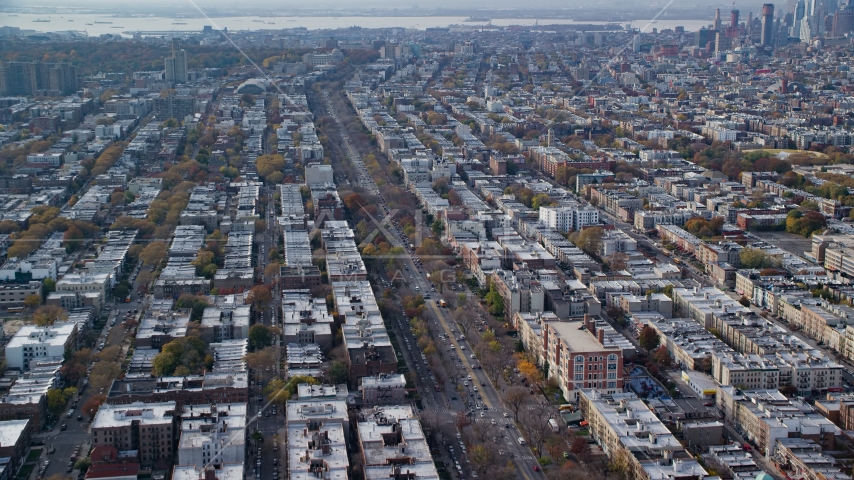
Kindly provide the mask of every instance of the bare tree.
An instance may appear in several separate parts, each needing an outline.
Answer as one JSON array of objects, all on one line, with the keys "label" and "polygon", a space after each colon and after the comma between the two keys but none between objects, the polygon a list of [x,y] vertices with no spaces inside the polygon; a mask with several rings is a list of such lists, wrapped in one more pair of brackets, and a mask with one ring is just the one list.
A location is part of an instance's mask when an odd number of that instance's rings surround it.
[{"label": "bare tree", "polygon": [[503,356],[495,353],[487,349],[482,349],[479,356],[481,363],[483,369],[493,382],[498,383],[499,380],[504,369],[508,364]]},{"label": "bare tree", "polygon": [[461,430],[472,423],[470,418],[466,414],[465,412],[457,412],[455,423],[456,427]]},{"label": "bare tree", "polygon": [[472,423],[471,430],[476,438],[477,440],[476,444],[482,444],[493,443],[492,440],[497,434],[497,427],[486,421]]},{"label": "bare tree", "polygon": [[495,450],[485,445],[476,445],[469,450],[467,457],[478,473],[484,475],[489,467],[493,464],[495,457]]},{"label": "bare tree", "polygon": [[531,445],[536,449],[538,456],[542,456],[542,448],[547,438],[551,433],[549,423],[550,418],[549,413],[545,407],[537,406],[531,406],[530,409],[526,410],[521,423],[523,431],[525,432]]},{"label": "bare tree", "polygon": [[427,435],[428,442],[435,443],[440,440],[442,436],[441,425],[441,420],[436,411],[430,410],[424,410],[419,413],[419,419]]},{"label": "bare tree", "polygon": [[507,389],[503,396],[503,401],[513,413],[514,417],[514,421],[518,422],[519,411],[528,403],[529,397],[529,393],[527,389],[518,386],[514,386]]}]

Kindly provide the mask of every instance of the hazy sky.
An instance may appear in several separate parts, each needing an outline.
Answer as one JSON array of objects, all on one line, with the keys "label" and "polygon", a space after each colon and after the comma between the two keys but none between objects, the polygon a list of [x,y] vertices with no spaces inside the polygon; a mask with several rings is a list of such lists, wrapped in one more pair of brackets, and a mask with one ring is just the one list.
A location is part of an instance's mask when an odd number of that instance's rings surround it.
[{"label": "hazy sky", "polygon": [[[660,8],[667,4],[669,0],[598,0],[593,2],[581,0],[530,0],[521,4],[518,0],[468,0],[461,2],[442,0],[364,0],[357,2],[350,0],[314,0],[310,2],[291,0],[248,0],[237,3],[233,0],[194,0],[200,8],[211,7],[227,8],[244,7],[269,7],[281,10],[289,7],[302,9],[311,8],[342,8],[352,9],[378,7],[403,9],[417,6],[422,9],[449,8],[546,8],[554,7],[575,8],[587,6],[599,7],[622,6]],[[73,2],[66,0],[0,0],[0,7],[7,6],[37,8],[41,6],[104,9],[113,9],[120,10],[124,7],[134,9],[152,9],[156,8],[179,9],[185,7],[194,8],[189,0],[146,0],[142,3],[138,0],[77,0]],[[706,7],[711,4],[730,5],[730,1],[674,0],[673,6],[687,7],[693,5]],[[755,5],[759,6],[762,2],[747,2],[743,1],[736,2],[744,7]]]}]

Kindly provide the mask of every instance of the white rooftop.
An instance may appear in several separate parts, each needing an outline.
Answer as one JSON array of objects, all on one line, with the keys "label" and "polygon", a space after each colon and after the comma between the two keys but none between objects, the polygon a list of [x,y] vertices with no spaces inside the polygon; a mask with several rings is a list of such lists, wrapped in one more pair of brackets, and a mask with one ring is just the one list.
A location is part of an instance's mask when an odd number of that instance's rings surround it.
[{"label": "white rooftop", "polygon": [[129,424],[134,421],[138,421],[142,425],[154,425],[166,423],[171,423],[173,415],[176,409],[176,401],[170,401],[168,402],[150,403],[136,402],[126,405],[113,405],[105,404],[100,407],[92,423],[91,428],[104,428],[117,427]]},{"label": "white rooftop", "polygon": [[[180,465],[173,468],[172,480],[205,480],[205,473],[202,466],[190,465]],[[216,480],[242,480],[244,477],[244,464],[223,464],[220,469],[215,469]]]}]

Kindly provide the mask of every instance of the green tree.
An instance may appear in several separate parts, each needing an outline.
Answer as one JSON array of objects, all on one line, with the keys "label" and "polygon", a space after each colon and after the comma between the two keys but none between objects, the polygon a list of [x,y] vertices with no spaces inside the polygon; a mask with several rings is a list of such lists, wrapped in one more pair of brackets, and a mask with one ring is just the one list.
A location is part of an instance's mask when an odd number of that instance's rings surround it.
[{"label": "green tree", "polygon": [[91,461],[89,457],[85,457],[80,459],[74,464],[74,469],[76,469],[80,471],[81,472],[86,472],[89,468],[91,465]]},{"label": "green tree", "polygon": [[263,390],[263,393],[268,401],[280,405],[284,405],[291,397],[291,393],[286,387],[286,382],[279,378],[274,378],[267,383]]},{"label": "green tree", "polygon": [[163,346],[161,352],[154,357],[153,363],[153,375],[157,377],[173,375],[186,375],[199,373],[204,369],[213,367],[213,358],[207,351],[207,344],[196,336],[185,336],[172,341]]},{"label": "green tree", "polygon": [[331,363],[326,373],[330,383],[334,385],[345,383],[347,383],[349,378],[349,368],[346,362],[336,360]]},{"label": "green tree", "polygon": [[740,252],[739,257],[742,268],[750,269],[773,268],[780,266],[780,262],[774,258],[766,254],[764,250],[758,248],[746,247]]},{"label": "green tree", "polygon": [[176,309],[191,309],[191,321],[200,321],[203,315],[204,311],[209,305],[205,296],[188,294],[182,294],[178,299],[175,305]]},{"label": "green tree", "polygon": [[437,219],[431,224],[431,228],[433,232],[434,232],[436,236],[441,236],[441,235],[444,230],[444,224],[441,219]]},{"label": "green tree", "polygon": [[28,308],[33,308],[37,307],[41,304],[42,298],[39,294],[32,294],[27,296],[24,300],[24,305]]},{"label": "green tree", "polygon": [[575,244],[577,246],[590,255],[598,255],[601,246],[604,230],[600,227],[592,227],[584,229],[573,236],[572,240]]},{"label": "green tree", "polygon": [[139,259],[147,266],[151,266],[159,264],[165,256],[167,251],[167,245],[163,242],[158,241],[156,242],[152,242],[147,245],[139,255]]},{"label": "green tree", "polygon": [[51,278],[46,278],[43,282],[43,293],[46,295],[55,291],[56,289],[56,281],[55,281]]},{"label": "green tree", "polygon": [[69,399],[63,391],[59,389],[53,388],[48,390],[47,395],[47,404],[48,408],[53,414],[58,415],[64,410],[67,403]]},{"label": "green tree", "polygon": [[493,284],[491,284],[489,291],[484,298],[488,307],[488,310],[490,314],[496,317],[504,317],[504,300]]},{"label": "green tree", "polygon": [[658,335],[654,329],[648,325],[645,325],[642,329],[639,335],[638,339],[640,346],[649,352],[657,348],[660,343],[660,339]]},{"label": "green tree", "polygon": [[130,291],[127,285],[123,283],[119,283],[113,290],[113,295],[115,298],[122,299],[126,298]]},{"label": "green tree", "polygon": [[543,193],[537,195],[532,199],[531,206],[532,209],[537,210],[542,206],[549,206],[553,204],[552,198],[547,194]]},{"label": "green tree", "polygon": [[250,327],[248,335],[249,345],[254,349],[259,350],[272,344],[273,336],[271,329],[263,324],[255,324]]}]

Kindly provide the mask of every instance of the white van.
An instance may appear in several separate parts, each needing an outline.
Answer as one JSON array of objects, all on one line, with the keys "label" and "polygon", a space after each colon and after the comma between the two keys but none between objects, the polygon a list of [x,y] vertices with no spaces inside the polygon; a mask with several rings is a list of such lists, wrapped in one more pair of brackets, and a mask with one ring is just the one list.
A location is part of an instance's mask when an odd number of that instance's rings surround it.
[{"label": "white van", "polygon": [[526,445],[524,438],[520,437],[517,440],[519,444],[523,446]]}]

